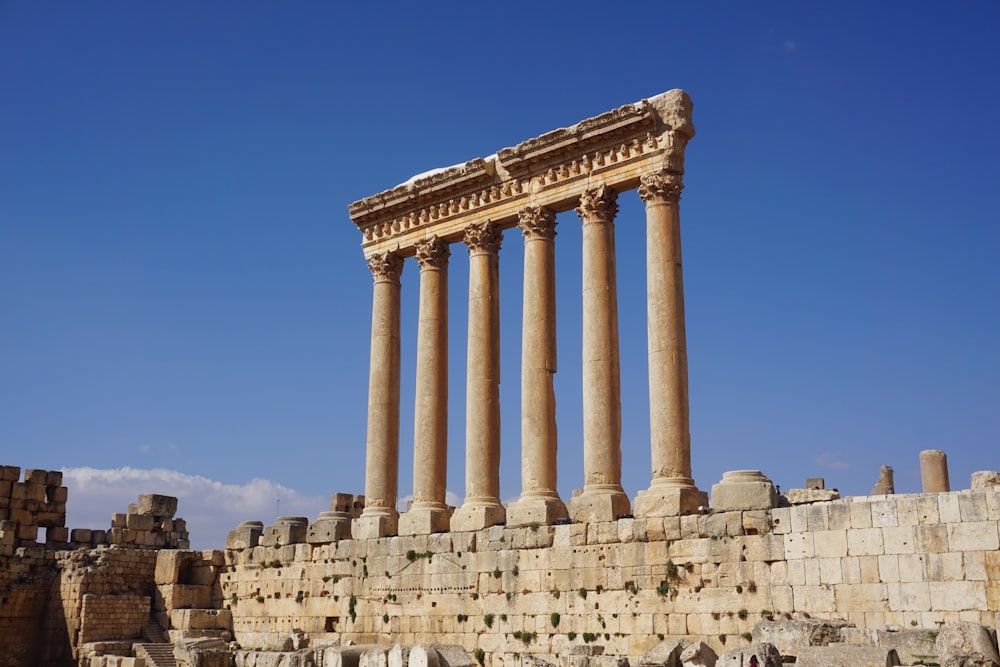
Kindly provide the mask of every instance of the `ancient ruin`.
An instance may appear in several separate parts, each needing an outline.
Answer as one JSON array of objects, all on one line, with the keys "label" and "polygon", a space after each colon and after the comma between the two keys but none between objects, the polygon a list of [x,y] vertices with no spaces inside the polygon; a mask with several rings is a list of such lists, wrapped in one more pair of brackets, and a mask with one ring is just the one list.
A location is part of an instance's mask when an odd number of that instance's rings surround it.
[{"label": "ancient ruin", "polygon": [[[895,494],[891,467],[884,466],[871,496],[843,498],[820,477],[782,494],[761,470],[732,470],[711,486],[711,499],[692,480],[679,211],[685,147],[694,134],[689,96],[675,89],[457,166],[427,174],[350,206],[374,282],[364,496],[336,493],[320,517],[282,517],[270,525],[250,518],[228,533],[225,551],[192,551],[174,498],[146,495],[102,530],[65,528],[66,491],[59,472],[0,468],[0,666],[333,665],[340,667],[601,667],[707,665],[996,665],[1000,593],[1000,472],[975,472],[968,489],[953,491],[943,451],[920,452],[923,494]],[[646,206],[651,482],[633,501],[622,490],[614,226],[619,194],[635,189]],[[556,491],[554,259],[555,214],[574,209],[583,223],[584,481],[581,492],[564,501]],[[498,305],[499,248],[503,232],[517,226],[525,242],[521,382],[521,495],[507,507],[499,498]],[[448,263],[452,244],[465,243],[470,261],[465,500],[457,509],[445,503]],[[413,505],[399,513],[400,276],[411,257],[419,268]]]}]

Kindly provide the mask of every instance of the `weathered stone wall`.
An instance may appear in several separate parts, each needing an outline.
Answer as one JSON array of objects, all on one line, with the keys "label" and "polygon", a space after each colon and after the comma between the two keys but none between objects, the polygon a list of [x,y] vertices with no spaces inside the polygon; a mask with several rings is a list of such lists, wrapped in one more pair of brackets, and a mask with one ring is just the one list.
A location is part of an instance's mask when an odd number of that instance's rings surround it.
[{"label": "weathered stone wall", "polygon": [[54,559],[51,553],[46,553],[42,548],[17,548],[12,556],[0,555],[0,666],[9,667],[38,664],[43,642],[42,626],[49,598],[49,592],[56,573],[53,567]]},{"label": "weathered stone wall", "polygon": [[490,659],[511,659],[514,652],[553,656],[581,643],[601,644],[608,654],[639,657],[664,637],[701,637],[720,652],[739,644],[759,620],[792,612],[851,621],[863,628],[882,628],[888,624],[932,629],[945,622],[965,620],[996,628],[1000,602],[1000,488],[950,493],[865,497],[784,508],[653,519],[621,519],[615,522],[514,528],[496,527],[476,532],[341,541],[326,545],[304,543],[228,551],[229,569],[221,576],[222,594],[232,612],[235,639],[245,647],[278,647],[295,627],[315,637],[370,642],[443,642],[483,650]]},{"label": "weathered stone wall", "polygon": [[139,637],[142,626],[149,618],[151,597],[130,594],[110,595],[85,594],[83,598],[81,613],[81,630],[78,642],[84,643],[102,640],[115,640]]},{"label": "weathered stone wall", "polygon": [[62,472],[26,469],[24,480],[20,482],[21,470],[17,466],[0,466],[0,555],[11,556],[17,547],[34,546],[38,538],[40,529],[45,529],[46,541],[66,543],[69,535],[65,527],[67,490],[62,484]]}]

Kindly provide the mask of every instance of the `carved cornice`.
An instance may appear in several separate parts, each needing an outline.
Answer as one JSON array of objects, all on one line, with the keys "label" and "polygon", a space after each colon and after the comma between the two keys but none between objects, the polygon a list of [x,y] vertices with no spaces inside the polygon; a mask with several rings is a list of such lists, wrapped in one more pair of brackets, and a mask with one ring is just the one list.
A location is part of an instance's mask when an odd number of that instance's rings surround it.
[{"label": "carved cornice", "polygon": [[680,200],[683,187],[682,175],[663,171],[655,173],[646,174],[641,177],[638,193],[642,201],[648,203],[652,202],[657,203],[667,202],[676,204]]},{"label": "carved cornice", "polygon": [[444,241],[435,235],[415,245],[415,255],[421,270],[428,269],[443,269],[447,267],[448,259],[450,255],[450,250],[449,245]]},{"label": "carved cornice", "polygon": [[602,187],[585,191],[581,196],[579,205],[575,210],[584,223],[613,223],[619,209],[617,202],[617,192],[607,187]]},{"label": "carved cornice", "polygon": [[404,259],[395,253],[387,252],[373,255],[368,259],[368,266],[371,271],[376,282],[389,281],[398,283],[400,278],[404,263]]},{"label": "carved cornice", "polygon": [[496,225],[489,221],[478,223],[472,223],[466,228],[463,240],[468,246],[469,253],[482,253],[497,254],[500,249],[503,234],[501,229]]},{"label": "carved cornice", "polygon": [[393,249],[405,257],[414,253],[417,242],[434,232],[452,242],[460,241],[469,222],[488,219],[502,229],[519,224],[519,210],[528,205],[545,206],[558,213],[574,207],[580,191],[601,183],[620,191],[638,187],[639,174],[664,170],[682,174],[685,145],[694,134],[690,99],[684,91],[675,90],[630,104],[506,148],[489,157],[475,159],[459,165],[422,174],[394,188],[350,204],[349,214],[363,235],[362,244],[367,254]]},{"label": "carved cornice", "polygon": [[557,223],[555,213],[548,208],[536,206],[528,206],[518,211],[518,224],[526,240],[535,239],[553,239],[556,235],[555,227]]}]

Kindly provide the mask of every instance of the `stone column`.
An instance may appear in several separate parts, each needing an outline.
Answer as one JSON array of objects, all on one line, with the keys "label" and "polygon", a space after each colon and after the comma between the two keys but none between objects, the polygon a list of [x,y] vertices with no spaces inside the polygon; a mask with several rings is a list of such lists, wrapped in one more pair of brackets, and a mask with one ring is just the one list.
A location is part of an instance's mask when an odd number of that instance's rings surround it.
[{"label": "stone column", "polygon": [[641,176],[639,195],[646,205],[647,259],[647,292],[649,379],[652,479],[650,488],[638,494],[635,505],[636,516],[655,517],[695,513],[700,505],[708,505],[707,495],[697,489],[691,476],[688,381],[679,208],[679,200],[683,185],[680,173],[659,172]]},{"label": "stone column", "polygon": [[397,502],[400,375],[400,277],[403,267],[403,258],[391,252],[372,256],[368,263],[374,279],[365,476],[365,507],[362,514],[352,525],[352,536],[357,539],[377,538],[397,533],[398,523]]},{"label": "stone column", "polygon": [[621,419],[619,349],[614,231],[614,218],[618,211],[617,194],[613,189],[602,187],[584,192],[577,210],[583,224],[583,375],[584,461],[585,485],[581,494],[570,500],[569,513],[574,522],[611,521],[630,511],[629,501],[621,486]]},{"label": "stone column", "polygon": [[946,452],[938,450],[922,450],[920,454],[920,464],[922,484],[923,493],[950,492],[950,485]]},{"label": "stone column", "polygon": [[469,282],[466,441],[466,496],[463,505],[455,511],[450,523],[452,531],[474,531],[505,522],[506,514],[499,497],[500,432],[499,275],[498,256],[503,232],[495,225],[488,221],[472,224],[466,229],[464,240],[468,247],[470,258]]},{"label": "stone column", "polygon": [[447,454],[447,272],[449,252],[448,244],[435,235],[416,245],[416,258],[420,267],[420,287],[417,344],[414,443],[414,494],[412,507],[399,518],[399,535],[429,534],[449,528],[449,511],[445,503]]},{"label": "stone column", "polygon": [[553,379],[556,369],[555,259],[554,244],[556,220],[554,212],[542,207],[528,207],[519,211],[519,224],[524,236],[524,271],[522,337],[521,418],[522,474],[522,495],[508,507],[507,522],[510,526],[535,524],[550,525],[567,516],[567,511],[557,492],[557,433]]}]

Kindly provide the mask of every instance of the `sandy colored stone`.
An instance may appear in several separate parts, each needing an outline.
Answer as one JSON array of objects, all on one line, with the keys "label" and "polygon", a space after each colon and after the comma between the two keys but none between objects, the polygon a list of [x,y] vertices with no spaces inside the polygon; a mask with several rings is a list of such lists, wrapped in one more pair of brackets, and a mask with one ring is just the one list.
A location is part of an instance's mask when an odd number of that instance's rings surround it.
[{"label": "sandy colored stone", "polygon": [[950,491],[950,485],[947,464],[947,456],[945,452],[938,450],[922,450],[920,454],[920,465],[923,493],[938,493]]},{"label": "sandy colored stone", "polygon": [[753,470],[739,470],[725,472],[721,481],[712,487],[711,496],[711,507],[718,512],[731,511],[740,511],[760,509],[769,509],[777,506],[777,494],[771,481],[759,471]]}]

